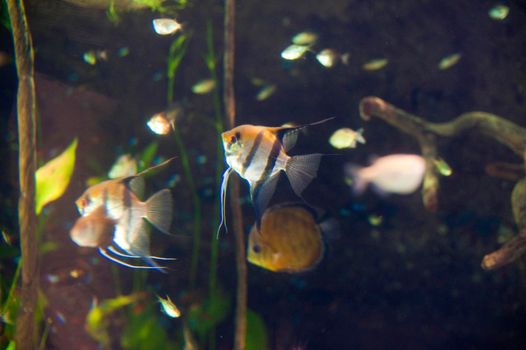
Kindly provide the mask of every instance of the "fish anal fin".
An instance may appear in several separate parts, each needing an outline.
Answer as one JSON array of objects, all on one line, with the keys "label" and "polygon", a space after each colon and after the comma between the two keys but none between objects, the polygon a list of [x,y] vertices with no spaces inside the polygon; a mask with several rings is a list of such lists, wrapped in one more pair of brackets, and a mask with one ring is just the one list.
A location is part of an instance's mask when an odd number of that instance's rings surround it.
[{"label": "fish anal fin", "polygon": [[156,193],[149,198],[146,202],[146,219],[154,226],[163,233],[170,234],[169,230],[172,221],[173,209],[173,202],[170,190],[165,189]]},{"label": "fish anal fin", "polygon": [[317,153],[315,154],[292,156],[287,162],[285,170],[292,188],[297,195],[301,197],[303,191],[317,175],[318,170],[322,154]]},{"label": "fish anal fin", "polygon": [[250,191],[252,202],[254,206],[256,218],[256,226],[259,231],[262,216],[270,201],[276,189],[277,183],[279,179],[279,173],[272,176],[265,181],[262,181],[250,184],[251,191]]}]

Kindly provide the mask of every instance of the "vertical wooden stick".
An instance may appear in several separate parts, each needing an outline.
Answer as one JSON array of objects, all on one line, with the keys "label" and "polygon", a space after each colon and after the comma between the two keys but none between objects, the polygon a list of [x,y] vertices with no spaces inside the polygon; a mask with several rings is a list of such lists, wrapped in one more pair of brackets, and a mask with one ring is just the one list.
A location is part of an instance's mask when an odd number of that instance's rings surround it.
[{"label": "vertical wooden stick", "polygon": [[[232,184],[230,195],[230,200],[234,221],[234,231],[236,243],[237,290],[236,304],[234,349],[239,350],[245,349],[246,339],[247,288],[247,271],[245,253],[245,244],[242,219],[242,214],[239,199],[240,187],[238,178],[236,176]],[[225,6],[224,59],[224,97],[225,114],[227,117],[229,128],[235,127],[235,105],[234,82],[235,22],[235,0],[226,0]]]},{"label": "vertical wooden stick", "polygon": [[37,242],[35,229],[36,225],[35,202],[36,138],[36,104],[34,78],[34,55],[31,37],[27,23],[23,0],[8,0],[7,3],[12,29],[15,51],[18,80],[17,104],[19,145],[19,184],[20,188],[19,209],[20,240],[22,260],[22,272],[20,308],[16,324],[16,331],[15,340],[17,349],[24,350],[34,349],[36,345],[36,333],[34,315],[36,308],[38,289],[38,278],[39,274]]}]

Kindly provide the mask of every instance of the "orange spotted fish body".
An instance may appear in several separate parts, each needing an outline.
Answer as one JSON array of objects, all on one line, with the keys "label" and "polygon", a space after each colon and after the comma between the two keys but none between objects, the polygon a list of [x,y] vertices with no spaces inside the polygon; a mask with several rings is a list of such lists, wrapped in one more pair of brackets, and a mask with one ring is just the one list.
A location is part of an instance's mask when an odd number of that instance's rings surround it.
[{"label": "orange spotted fish body", "polygon": [[298,273],[312,269],[321,261],[324,253],[324,244],[320,227],[316,222],[313,212],[302,205],[288,204],[271,207],[266,210],[262,218],[260,231],[254,226],[249,235],[247,250],[247,260],[251,263],[271,271],[278,272]]}]

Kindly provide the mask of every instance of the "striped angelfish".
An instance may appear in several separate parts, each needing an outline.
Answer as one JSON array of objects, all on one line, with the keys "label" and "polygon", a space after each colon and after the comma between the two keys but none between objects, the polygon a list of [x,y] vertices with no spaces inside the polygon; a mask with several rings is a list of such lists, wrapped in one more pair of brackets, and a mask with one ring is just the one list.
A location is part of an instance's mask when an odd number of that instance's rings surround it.
[{"label": "striped angelfish", "polygon": [[[70,231],[70,236],[74,242],[81,246],[88,247],[96,247],[103,256],[122,265],[134,268],[153,268],[164,269],[152,260],[174,260],[150,255],[150,239],[148,229],[145,220],[149,222],[161,232],[168,233],[172,219],[173,202],[170,191],[166,189],[159,191],[143,202],[140,198],[144,188],[143,173],[123,178],[107,180],[90,187],[77,199],[76,204],[81,216]],[[120,258],[141,258],[150,266],[133,265],[126,262]]]},{"label": "striped angelfish", "polygon": [[333,118],[329,118],[318,122],[306,125],[296,126],[269,127],[252,125],[242,125],[222,133],[222,139],[227,163],[229,166],[223,175],[223,179],[221,187],[221,208],[222,216],[221,223],[218,229],[218,233],[225,221],[225,203],[228,178],[232,170],[236,172],[249,183],[251,199],[255,209],[256,223],[259,229],[262,214],[275,191],[280,172],[285,171],[294,192],[300,197],[302,192],[316,176],[322,154],[317,153],[306,155],[290,156],[286,153],[295,145],[298,133],[302,128],[322,123]]}]

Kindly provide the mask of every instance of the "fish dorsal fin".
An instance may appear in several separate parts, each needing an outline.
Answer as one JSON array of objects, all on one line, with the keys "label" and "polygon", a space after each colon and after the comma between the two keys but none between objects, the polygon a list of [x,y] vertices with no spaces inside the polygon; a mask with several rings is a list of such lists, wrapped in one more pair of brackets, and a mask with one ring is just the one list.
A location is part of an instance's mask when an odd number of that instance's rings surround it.
[{"label": "fish dorsal fin", "polygon": [[261,181],[253,183],[250,183],[250,189],[251,199],[254,206],[256,218],[256,226],[259,232],[261,224],[261,219],[264,212],[269,203],[272,196],[274,194],[279,177],[279,173],[272,176],[265,181]]},{"label": "fish dorsal fin", "polygon": [[308,127],[324,123],[330,120],[334,119],[334,117],[330,117],[313,123],[292,127],[286,127],[274,128],[274,132],[276,132],[282,143],[286,152],[293,148],[296,144],[299,132]]},{"label": "fish dorsal fin", "polygon": [[135,175],[135,177],[144,176],[153,171],[158,170],[162,168],[168,164],[176,158],[177,157],[172,157],[156,165],[155,165],[143,170]]},{"label": "fish dorsal fin", "polygon": [[145,199],[144,198],[145,183],[143,178],[141,177],[134,176],[128,181],[128,185],[131,191],[141,200]]},{"label": "fish dorsal fin", "polygon": [[299,132],[302,129],[294,129],[290,130],[290,129],[284,132],[282,138],[281,136],[282,143],[286,152],[287,152],[294,147],[297,141],[298,136]]}]

